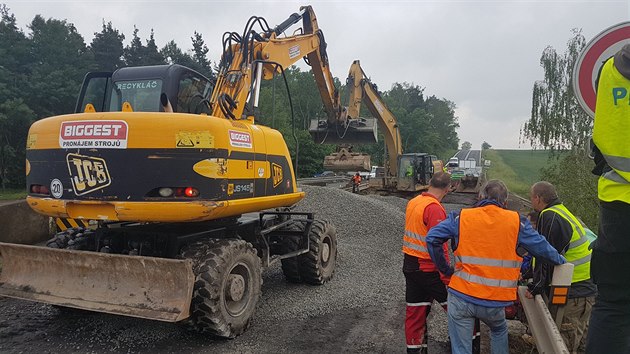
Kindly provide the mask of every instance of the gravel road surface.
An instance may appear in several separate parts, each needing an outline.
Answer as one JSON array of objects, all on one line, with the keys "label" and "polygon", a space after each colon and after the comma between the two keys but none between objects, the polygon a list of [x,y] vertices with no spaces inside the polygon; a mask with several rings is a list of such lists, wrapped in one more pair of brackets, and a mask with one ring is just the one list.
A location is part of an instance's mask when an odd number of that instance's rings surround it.
[{"label": "gravel road surface", "polygon": [[[315,286],[286,283],[278,263],[263,272],[263,295],[249,329],[235,340],[224,340],[191,333],[179,325],[82,311],[63,310],[47,305],[0,297],[0,353],[39,352],[43,353],[132,352],[173,353],[177,352],[248,353],[334,353],[345,352],[404,353],[404,279],[401,272],[402,262],[401,244],[404,225],[404,210],[407,200],[395,197],[353,194],[332,188],[303,186],[308,197],[298,204],[297,210],[316,212],[316,218],[327,219],[337,227],[339,255],[336,273],[332,281],[322,286]],[[446,317],[440,306],[434,306],[429,323],[430,353],[448,353]],[[463,204],[445,204],[448,210],[459,210]]]}]

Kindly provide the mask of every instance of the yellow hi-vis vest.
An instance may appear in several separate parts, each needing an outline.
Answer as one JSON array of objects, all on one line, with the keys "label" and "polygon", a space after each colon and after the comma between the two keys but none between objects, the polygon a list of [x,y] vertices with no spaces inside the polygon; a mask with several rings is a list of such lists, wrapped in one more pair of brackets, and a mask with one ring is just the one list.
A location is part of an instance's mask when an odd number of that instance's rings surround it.
[{"label": "yellow hi-vis vest", "polygon": [[612,170],[603,174],[598,180],[598,193],[599,199],[606,202],[621,201],[630,204],[630,81],[621,74],[614,66],[614,58],[610,58],[603,66],[600,76],[597,95],[593,134],[594,142],[603,155],[606,161]]},{"label": "yellow hi-vis vest", "polygon": [[564,255],[568,262],[574,264],[574,270],[572,280],[573,283],[590,279],[590,263],[592,251],[589,248],[589,242],[584,229],[578,219],[562,204],[558,204],[543,210],[541,214],[549,211],[554,212],[567,221],[568,221],[572,229],[572,236],[570,240],[569,247],[565,255]]}]

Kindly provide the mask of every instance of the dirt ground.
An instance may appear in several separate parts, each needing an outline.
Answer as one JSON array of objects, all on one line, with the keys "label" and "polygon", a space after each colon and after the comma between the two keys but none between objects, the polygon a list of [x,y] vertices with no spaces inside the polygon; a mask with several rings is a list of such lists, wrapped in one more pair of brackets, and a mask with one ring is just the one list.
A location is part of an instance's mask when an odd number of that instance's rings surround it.
[{"label": "dirt ground", "polygon": [[[393,230],[385,224],[377,235],[360,229],[371,220],[376,220],[376,225],[389,223],[402,228],[406,201],[389,198],[376,200],[348,193],[336,195],[323,194],[314,203],[348,197],[351,203],[377,203],[363,219],[355,219],[351,225],[346,222],[351,216],[341,214],[340,210],[321,211],[324,217],[335,222],[340,234],[338,272],[332,281],[320,287],[287,283],[278,264],[263,273],[263,295],[249,329],[235,340],[225,340],[190,332],[181,325],[91,312],[58,308],[49,305],[0,297],[0,353],[177,353],[181,352],[214,353],[404,353],[404,281],[399,267],[402,263],[400,230]],[[429,353],[449,353],[445,313],[435,305],[429,320]],[[523,326],[515,321],[510,321],[510,353],[531,353],[531,347],[522,341]],[[456,210],[470,202],[470,196],[452,196],[446,210]],[[489,353],[489,335],[486,329],[482,337],[482,353]],[[526,207],[522,201],[515,200],[511,207]],[[383,209],[387,204],[393,206],[384,214]],[[386,245],[384,236],[389,236]]]}]

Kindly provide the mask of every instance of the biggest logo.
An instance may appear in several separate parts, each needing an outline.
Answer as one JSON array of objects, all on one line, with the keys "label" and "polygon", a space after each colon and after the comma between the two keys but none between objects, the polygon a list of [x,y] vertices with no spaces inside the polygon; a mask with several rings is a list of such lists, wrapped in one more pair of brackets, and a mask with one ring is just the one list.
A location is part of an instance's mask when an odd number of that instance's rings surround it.
[{"label": "biggest logo", "polygon": [[128,127],[126,121],[69,121],[67,122],[62,122],[59,137],[59,144],[61,148],[93,148],[116,149],[124,149],[127,147]]}]

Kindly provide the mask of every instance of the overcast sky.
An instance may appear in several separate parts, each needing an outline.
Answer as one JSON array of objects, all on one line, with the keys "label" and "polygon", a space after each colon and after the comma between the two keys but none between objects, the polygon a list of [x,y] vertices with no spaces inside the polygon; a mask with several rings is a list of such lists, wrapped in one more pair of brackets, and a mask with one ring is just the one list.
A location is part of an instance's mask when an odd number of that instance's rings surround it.
[{"label": "overcast sky", "polygon": [[221,51],[221,36],[226,31],[242,32],[248,18],[253,15],[263,16],[273,28],[306,3],[312,5],[328,44],[328,53],[333,74],[344,81],[353,60],[360,59],[362,67],[381,90],[388,90],[394,82],[408,82],[425,87],[425,93],[455,102],[460,125],[458,132],[461,141],[470,141],[477,149],[486,140],[495,148],[530,148],[529,144],[519,145],[519,129],[530,115],[532,85],[543,76],[539,61],[543,49],[549,45],[563,53],[573,28],[580,28],[588,41],[603,30],[615,24],[630,20],[630,0],[604,1],[511,1],[507,0],[485,1],[365,1],[160,1],[120,0],[98,1],[1,1],[16,15],[19,25],[28,33],[27,26],[37,13],[46,18],[65,19],[76,26],[89,45],[95,33],[101,31],[103,19],[126,35],[126,44],[131,39],[134,25],[138,26],[140,39],[147,39],[152,27],[159,48],[172,39],[183,49],[191,49],[190,38],[195,30],[202,33],[212,61],[218,61]]}]

